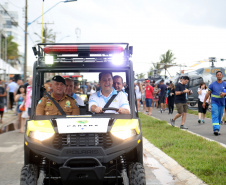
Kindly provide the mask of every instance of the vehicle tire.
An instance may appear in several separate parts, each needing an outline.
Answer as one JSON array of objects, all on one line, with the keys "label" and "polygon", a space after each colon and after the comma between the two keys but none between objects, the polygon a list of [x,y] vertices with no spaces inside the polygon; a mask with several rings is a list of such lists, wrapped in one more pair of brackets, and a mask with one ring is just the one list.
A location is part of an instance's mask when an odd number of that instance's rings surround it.
[{"label": "vehicle tire", "polygon": [[128,173],[129,179],[129,184],[132,185],[146,185],[145,172],[143,165],[140,163],[133,163],[129,165],[129,169]]},{"label": "vehicle tire", "polygon": [[22,168],[21,173],[20,181],[20,185],[37,185],[38,172],[37,167],[37,166],[30,164],[28,165],[26,165]]}]

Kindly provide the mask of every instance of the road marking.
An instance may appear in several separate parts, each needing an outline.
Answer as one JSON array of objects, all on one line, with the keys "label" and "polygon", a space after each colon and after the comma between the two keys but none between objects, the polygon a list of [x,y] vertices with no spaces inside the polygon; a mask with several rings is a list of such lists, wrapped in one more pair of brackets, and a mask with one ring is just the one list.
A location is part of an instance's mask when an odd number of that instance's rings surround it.
[{"label": "road marking", "polygon": [[18,149],[23,147],[23,145],[13,145],[9,147],[0,147],[0,153],[11,153]]}]

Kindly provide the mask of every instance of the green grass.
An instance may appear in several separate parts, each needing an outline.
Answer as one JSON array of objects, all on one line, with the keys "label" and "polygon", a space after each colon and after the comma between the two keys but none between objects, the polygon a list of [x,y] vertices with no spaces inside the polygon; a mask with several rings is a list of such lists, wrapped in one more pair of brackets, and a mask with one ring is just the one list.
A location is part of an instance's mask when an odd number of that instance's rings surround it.
[{"label": "green grass", "polygon": [[201,137],[191,134],[176,127],[173,127],[167,124],[166,121],[160,121],[141,113],[139,115],[141,120],[142,126],[143,136],[153,144],[175,160],[181,165],[201,179],[208,184],[213,185],[221,185],[226,184],[226,149],[217,143],[205,140]]}]

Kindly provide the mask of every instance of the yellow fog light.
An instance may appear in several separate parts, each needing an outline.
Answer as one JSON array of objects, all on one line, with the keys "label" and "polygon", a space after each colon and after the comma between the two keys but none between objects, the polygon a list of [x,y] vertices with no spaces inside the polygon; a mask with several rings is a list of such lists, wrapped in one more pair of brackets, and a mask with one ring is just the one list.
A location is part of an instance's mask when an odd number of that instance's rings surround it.
[{"label": "yellow fog light", "polygon": [[127,139],[136,135],[136,132],[133,128],[132,130],[128,129],[129,130],[115,131],[111,131],[112,134],[116,137],[120,139],[124,139],[123,140]]},{"label": "yellow fog light", "polygon": [[37,131],[32,131],[29,133],[29,137],[36,139],[40,141],[42,141],[50,138],[55,134],[53,133],[41,132]]}]

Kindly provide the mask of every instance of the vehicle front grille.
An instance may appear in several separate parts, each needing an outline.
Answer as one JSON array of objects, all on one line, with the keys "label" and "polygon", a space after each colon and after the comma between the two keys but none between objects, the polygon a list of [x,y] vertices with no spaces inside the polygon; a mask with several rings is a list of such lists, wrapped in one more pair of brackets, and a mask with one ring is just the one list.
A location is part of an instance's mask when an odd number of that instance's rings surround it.
[{"label": "vehicle front grille", "polygon": [[53,141],[53,144],[54,148],[61,149],[62,147],[71,146],[83,147],[94,146],[101,146],[105,148],[107,148],[111,146],[112,144],[112,140],[110,134],[108,133],[100,134],[102,133],[89,133],[81,134],[76,133],[78,134],[55,134]]}]

